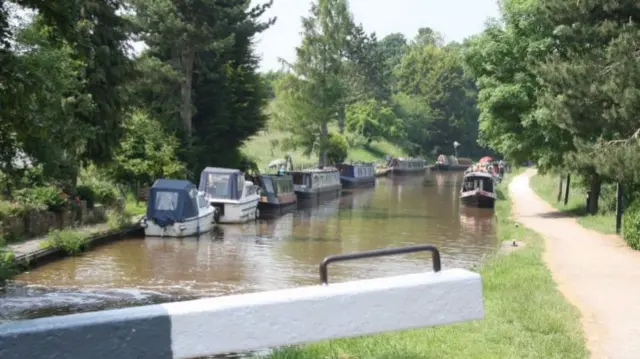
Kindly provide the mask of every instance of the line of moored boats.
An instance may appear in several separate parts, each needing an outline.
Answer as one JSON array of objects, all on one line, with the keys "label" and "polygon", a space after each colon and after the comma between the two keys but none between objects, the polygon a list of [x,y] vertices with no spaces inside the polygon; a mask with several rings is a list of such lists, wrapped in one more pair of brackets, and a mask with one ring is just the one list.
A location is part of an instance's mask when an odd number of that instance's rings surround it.
[{"label": "line of moored boats", "polygon": [[358,187],[373,187],[380,173],[397,175],[425,173],[426,164],[424,159],[414,158],[398,158],[389,160],[384,169],[377,169],[374,163],[346,163],[329,167],[294,170],[290,157],[269,166],[273,173],[265,174],[247,175],[238,169],[207,167],[201,173],[198,187],[188,180],[158,179],[149,190],[146,215],[140,222],[147,236],[185,237],[207,232],[216,224],[238,224],[283,212],[300,204],[309,205],[318,204],[325,200],[340,197],[343,188]]},{"label": "line of moored boats", "polygon": [[[306,206],[315,205],[340,196],[344,188],[375,186],[376,178],[382,174],[402,175],[413,174],[424,174],[427,167],[424,159],[414,158],[391,158],[382,168],[378,168],[372,163],[345,163],[329,167],[294,170],[291,157],[273,162],[268,166],[272,173],[249,175],[238,169],[207,167],[201,172],[198,186],[187,180],[157,179],[149,191],[147,201],[147,213],[140,222],[147,236],[186,237],[210,231],[215,224],[239,224],[285,212],[300,205]],[[461,201],[464,205],[493,208],[496,197],[495,183],[499,182],[507,166],[483,159],[480,163],[467,168],[460,194]],[[433,170],[450,170],[452,165],[447,163],[448,169],[442,167],[443,162],[439,160]],[[456,161],[455,166],[463,166]]]}]

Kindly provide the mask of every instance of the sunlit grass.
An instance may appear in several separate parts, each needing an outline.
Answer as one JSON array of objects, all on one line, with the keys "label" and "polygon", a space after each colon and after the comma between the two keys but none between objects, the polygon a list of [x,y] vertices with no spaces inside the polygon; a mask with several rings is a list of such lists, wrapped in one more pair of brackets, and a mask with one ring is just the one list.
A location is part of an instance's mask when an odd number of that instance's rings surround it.
[{"label": "sunlit grass", "polygon": [[[243,153],[252,159],[257,162],[259,168],[262,170],[273,160],[283,158],[287,153],[291,153],[294,165],[309,165],[317,163],[317,155],[305,156],[301,150],[293,151],[285,151],[281,149],[282,141],[287,137],[286,133],[273,130],[268,130],[260,132],[248,140],[242,148]],[[386,141],[374,141],[368,147],[356,148],[351,148],[346,161],[355,161],[374,162],[383,159],[386,155],[397,156],[406,156],[404,152],[396,146]]]}]

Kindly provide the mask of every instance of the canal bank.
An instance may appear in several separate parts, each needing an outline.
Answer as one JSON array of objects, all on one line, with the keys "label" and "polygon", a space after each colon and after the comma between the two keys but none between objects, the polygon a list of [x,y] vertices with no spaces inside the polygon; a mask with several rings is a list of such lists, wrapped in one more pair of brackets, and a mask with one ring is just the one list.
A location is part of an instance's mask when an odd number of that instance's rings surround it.
[{"label": "canal bank", "polygon": [[587,352],[577,310],[566,302],[558,291],[550,273],[543,261],[544,244],[542,238],[532,231],[516,224],[512,216],[512,202],[506,185],[514,178],[510,175],[500,186],[499,199],[496,206],[497,236],[502,241],[519,241],[526,244],[519,249],[488,259],[479,268],[483,281],[486,315],[484,320],[450,326],[417,330],[333,341],[296,348],[282,349],[271,355],[269,359],[353,358],[445,358],[449,359],[488,358],[588,358]]}]

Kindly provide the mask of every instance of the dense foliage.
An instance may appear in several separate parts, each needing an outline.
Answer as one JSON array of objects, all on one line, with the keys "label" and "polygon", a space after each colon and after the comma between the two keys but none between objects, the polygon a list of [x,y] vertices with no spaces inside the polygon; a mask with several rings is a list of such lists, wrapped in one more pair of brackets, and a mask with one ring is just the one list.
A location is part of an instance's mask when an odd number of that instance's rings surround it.
[{"label": "dense foliage", "polygon": [[[83,0],[55,1],[17,0],[0,2],[0,156],[0,173],[4,200],[12,201],[12,205],[2,205],[16,212],[33,205],[58,208],[67,204],[51,202],[80,195],[91,202],[95,199],[108,201],[116,191],[114,185],[104,186],[109,181],[125,185],[150,185],[157,177],[195,177],[204,166],[211,165],[236,167],[247,164],[238,150],[244,140],[262,128],[266,122],[264,111],[269,90],[257,72],[258,60],[252,49],[253,36],[267,29],[274,20],[260,20],[271,3],[252,7],[247,0],[215,1]],[[147,46],[141,53],[133,54],[130,40],[142,40]],[[29,172],[38,172],[40,178],[29,178]]]},{"label": "dense foliage", "polygon": [[640,60],[638,56],[640,32],[640,4],[636,1],[621,1],[503,0],[501,18],[486,29],[483,33],[468,41],[464,56],[471,74],[478,79],[479,89],[478,106],[480,110],[480,141],[515,161],[535,160],[541,170],[562,170],[579,174],[586,182],[591,194],[589,206],[590,213],[597,213],[603,183],[620,181],[632,192],[640,181],[637,153],[640,148],[637,132],[640,126],[636,116],[640,107]]},{"label": "dense foliage", "polygon": [[484,152],[477,144],[478,122],[476,99],[477,91],[474,80],[465,71],[462,59],[463,44],[445,44],[441,35],[429,28],[421,28],[414,40],[410,42],[401,34],[391,34],[380,40],[373,34],[368,34],[354,20],[346,0],[317,0],[312,6],[309,16],[303,20],[303,42],[297,49],[297,60],[288,64],[288,71],[268,74],[269,91],[273,99],[269,109],[273,127],[291,134],[282,144],[286,148],[302,148],[305,153],[318,153],[320,163],[327,163],[328,139],[333,133],[340,133],[346,137],[350,146],[367,146],[371,141],[383,139],[400,146],[411,155],[423,155],[434,157],[440,154],[454,154],[454,142],[460,143],[460,153],[467,156],[477,156]]}]

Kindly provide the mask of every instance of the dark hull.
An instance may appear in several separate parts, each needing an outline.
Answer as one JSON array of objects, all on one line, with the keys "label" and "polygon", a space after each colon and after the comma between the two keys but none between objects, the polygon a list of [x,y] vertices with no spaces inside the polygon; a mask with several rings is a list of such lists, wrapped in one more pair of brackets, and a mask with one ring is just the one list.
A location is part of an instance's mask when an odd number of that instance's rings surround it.
[{"label": "dark hull", "polygon": [[281,203],[282,204],[260,202],[258,206],[259,211],[260,215],[260,218],[273,218],[291,212],[297,208],[297,201],[293,201],[295,202]]},{"label": "dark hull", "polygon": [[298,200],[298,207],[306,207],[318,204],[328,200],[334,199],[340,197],[342,193],[342,188],[337,188],[324,191],[310,193],[308,192],[296,192]]},{"label": "dark hull", "polygon": [[371,177],[369,178],[358,180],[354,180],[342,179],[341,177],[341,183],[344,189],[345,188],[361,188],[374,187],[376,182],[376,178],[375,177]]},{"label": "dark hull", "polygon": [[476,195],[461,196],[460,200],[465,206],[481,208],[495,208],[495,199],[490,197],[484,196],[485,195],[474,194]]},{"label": "dark hull", "polygon": [[399,176],[418,175],[425,175],[426,173],[426,168],[418,169],[404,169],[394,168],[391,170],[391,174],[395,176]]},{"label": "dark hull", "polygon": [[451,165],[437,164],[430,168],[434,171],[463,171],[467,170],[470,166],[466,165]]}]

